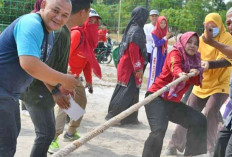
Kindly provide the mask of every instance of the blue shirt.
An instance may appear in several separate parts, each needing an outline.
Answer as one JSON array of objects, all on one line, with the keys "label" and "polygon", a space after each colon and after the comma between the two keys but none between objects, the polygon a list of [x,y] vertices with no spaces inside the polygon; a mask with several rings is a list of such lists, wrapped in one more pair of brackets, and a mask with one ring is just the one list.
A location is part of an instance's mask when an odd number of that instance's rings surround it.
[{"label": "blue shirt", "polygon": [[[38,58],[42,58],[41,51],[43,55],[45,50],[44,48],[47,47],[47,52],[46,59],[47,59],[51,51],[53,44],[53,38],[52,33],[47,34],[43,25],[41,17],[36,13],[32,13],[20,17],[10,24],[0,35],[0,97],[10,97],[18,99],[21,93],[25,91],[26,87],[32,82],[33,78],[24,71],[21,67],[19,63],[19,57],[24,55],[33,56]],[[44,45],[48,43],[48,47]]]}]

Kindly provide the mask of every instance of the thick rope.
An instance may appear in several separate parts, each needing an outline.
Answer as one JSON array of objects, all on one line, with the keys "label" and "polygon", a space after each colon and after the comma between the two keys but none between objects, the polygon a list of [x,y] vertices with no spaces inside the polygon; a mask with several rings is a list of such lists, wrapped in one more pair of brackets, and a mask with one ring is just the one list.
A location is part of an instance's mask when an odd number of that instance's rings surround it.
[{"label": "thick rope", "polygon": [[107,129],[112,126],[120,122],[120,121],[139,109],[141,107],[147,104],[163,93],[169,90],[170,88],[170,87],[174,86],[187,79],[187,77],[192,77],[195,75],[192,73],[190,73],[186,75],[188,76],[182,76],[178,78],[172,82],[165,86],[159,90],[152,94],[151,94],[143,100],[135,104],[126,110],[122,112],[116,116],[112,118],[96,128],[77,140],[68,145],[61,149],[59,151],[52,155],[52,157],[65,157],[76,149],[77,149],[93,138],[102,133]]}]

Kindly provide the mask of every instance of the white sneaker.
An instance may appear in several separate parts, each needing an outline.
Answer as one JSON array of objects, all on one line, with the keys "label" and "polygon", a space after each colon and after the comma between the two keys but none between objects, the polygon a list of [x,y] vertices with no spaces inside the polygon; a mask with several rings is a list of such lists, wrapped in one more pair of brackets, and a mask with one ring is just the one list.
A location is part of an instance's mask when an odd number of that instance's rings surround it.
[{"label": "white sneaker", "polygon": [[26,110],[22,110],[21,114],[22,112],[22,116],[23,115],[27,117],[30,117],[30,115],[28,111]]}]

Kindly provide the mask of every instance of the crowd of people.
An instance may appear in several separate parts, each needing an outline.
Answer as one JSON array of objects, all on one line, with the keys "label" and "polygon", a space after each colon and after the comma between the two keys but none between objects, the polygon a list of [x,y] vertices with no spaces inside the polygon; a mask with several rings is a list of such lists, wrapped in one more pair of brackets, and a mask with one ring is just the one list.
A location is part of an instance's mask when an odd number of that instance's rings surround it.
[{"label": "crowd of people", "polygon": [[[210,13],[205,17],[204,24],[205,31],[200,38],[196,32],[184,32],[173,46],[172,50],[168,53],[168,40],[172,35],[168,28],[168,19],[164,16],[160,16],[157,10],[148,11],[145,7],[137,7],[132,10],[131,18],[124,31],[118,54],[117,77],[117,84],[113,93],[105,119],[109,120],[127,109],[139,101],[139,94],[143,79],[144,72],[149,61],[150,66],[147,87],[146,97],[154,93],[171,82],[182,76],[186,75],[187,79],[172,87],[149,103],[145,107],[147,118],[151,131],[145,142],[143,152],[140,154],[144,157],[160,157],[164,138],[169,121],[178,124],[175,129],[167,147],[164,151],[165,155],[177,155],[177,151],[184,152],[184,156],[190,157],[207,153],[211,157],[232,157],[231,123],[232,119],[231,105],[229,93],[232,92],[230,75],[231,71],[232,45],[232,8],[228,10],[226,16],[227,32],[221,17],[218,13]],[[19,103],[21,99],[23,109],[28,111],[34,125],[36,136],[30,157],[47,157],[47,152],[53,153],[59,150],[58,136],[63,133],[67,115],[63,110],[70,107],[70,96],[85,110],[87,102],[85,87],[91,95],[93,91],[92,72],[101,80],[102,76],[101,69],[95,56],[94,50],[106,42],[108,34],[105,23],[102,23],[100,31],[98,29],[101,17],[91,6],[92,0],[36,0],[33,11],[16,19],[0,35],[0,157],[13,157],[16,151],[17,138],[21,128]],[[66,141],[77,140],[80,136],[77,131],[83,117],[76,121],[71,119],[67,130],[62,137]],[[135,125],[140,123],[138,119],[138,110],[121,121],[121,125],[131,124]],[[228,100],[225,115],[221,116],[220,109],[226,100]],[[80,75],[83,71],[86,84],[84,85]],[[189,78],[187,73],[193,73],[193,77]],[[151,23],[145,24],[149,16]],[[225,125],[220,128],[219,125],[225,121]]]}]

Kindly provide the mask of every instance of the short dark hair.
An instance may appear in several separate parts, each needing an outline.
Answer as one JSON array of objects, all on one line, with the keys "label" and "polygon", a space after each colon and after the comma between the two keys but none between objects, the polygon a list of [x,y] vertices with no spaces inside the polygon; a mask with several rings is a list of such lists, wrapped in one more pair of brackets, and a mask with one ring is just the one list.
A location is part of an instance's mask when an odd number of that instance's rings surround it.
[{"label": "short dark hair", "polygon": [[72,14],[74,14],[82,10],[83,9],[87,10],[90,9],[90,5],[92,2],[92,0],[71,0],[72,6]]}]

